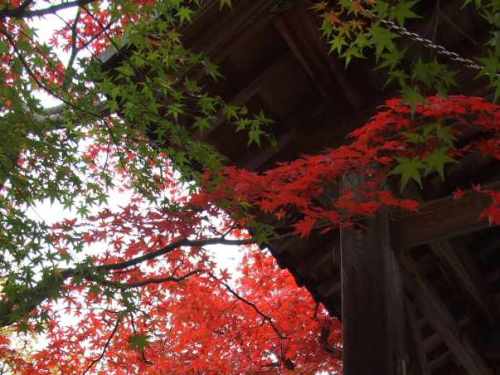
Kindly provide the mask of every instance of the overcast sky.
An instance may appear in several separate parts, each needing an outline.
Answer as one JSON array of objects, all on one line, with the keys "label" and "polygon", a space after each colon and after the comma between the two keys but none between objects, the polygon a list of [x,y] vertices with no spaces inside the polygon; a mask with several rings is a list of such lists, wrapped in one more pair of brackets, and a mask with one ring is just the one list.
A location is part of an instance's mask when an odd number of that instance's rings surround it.
[{"label": "overcast sky", "polygon": [[[232,272],[234,272],[241,261],[242,255],[242,251],[234,246],[217,245],[208,247],[212,252],[216,258],[218,263],[221,268],[226,268]],[[51,204],[48,201],[38,205],[31,210],[31,214],[37,219],[41,219],[50,224],[75,215],[70,211],[65,209],[59,204]],[[32,23],[37,30],[38,39],[47,43],[54,31],[61,28],[65,25],[62,20],[54,16],[48,16],[40,18],[35,18]],[[130,194],[114,192],[110,196],[109,205],[111,209],[126,205]],[[52,107],[61,103],[57,100],[44,92],[40,92],[39,96],[42,102],[45,107]],[[76,13],[76,8],[74,9],[66,9],[57,13],[62,17],[66,19],[73,19]],[[69,58],[69,54],[59,49],[58,54],[63,63],[67,62]],[[84,56],[86,51],[82,51],[79,55]]]}]

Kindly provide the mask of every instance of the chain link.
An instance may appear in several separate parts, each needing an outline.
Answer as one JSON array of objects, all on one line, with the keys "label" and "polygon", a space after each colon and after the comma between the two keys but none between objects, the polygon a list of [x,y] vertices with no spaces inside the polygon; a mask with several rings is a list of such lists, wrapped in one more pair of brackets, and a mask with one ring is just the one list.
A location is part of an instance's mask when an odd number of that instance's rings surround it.
[{"label": "chain link", "polygon": [[[367,18],[378,20],[383,25],[392,31],[403,37],[405,37],[422,45],[426,48],[435,51],[437,54],[447,58],[452,61],[462,65],[471,70],[480,71],[484,69],[484,67],[473,60],[462,56],[455,52],[449,50],[445,47],[439,44],[434,43],[432,40],[425,38],[418,34],[410,31],[404,27],[399,25],[393,21],[381,18],[377,16],[373,13],[367,10],[363,11],[363,13]],[[495,75],[500,78],[500,72]]]}]

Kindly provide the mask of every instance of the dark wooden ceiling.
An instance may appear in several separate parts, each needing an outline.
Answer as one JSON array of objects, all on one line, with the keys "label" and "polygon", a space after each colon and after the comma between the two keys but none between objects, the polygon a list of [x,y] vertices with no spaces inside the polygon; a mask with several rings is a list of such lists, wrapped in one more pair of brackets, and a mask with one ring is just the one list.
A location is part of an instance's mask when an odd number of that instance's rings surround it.
[{"label": "dark wooden ceiling", "polygon": [[[277,162],[292,160],[305,153],[317,153],[345,142],[347,134],[367,121],[387,98],[396,93],[386,86],[383,72],[374,70],[371,59],[355,61],[346,69],[343,62],[328,53],[328,49],[319,32],[318,21],[308,8],[311,4],[306,1],[295,1],[286,9],[277,9],[275,0],[241,0],[235,2],[233,8],[220,11],[216,1],[212,1],[185,32],[185,44],[195,50],[207,53],[221,68],[224,78],[209,89],[232,103],[245,105],[252,111],[263,111],[276,121],[271,130],[278,142],[277,147],[247,147],[247,136],[235,132],[222,122],[203,137],[236,165],[258,171],[265,170]],[[403,273],[409,341],[419,374],[466,374],[473,375],[500,374],[500,230],[478,220],[479,213],[489,202],[477,194],[471,194],[459,202],[448,196],[457,187],[468,187],[472,182],[500,186],[500,164],[496,162],[471,158],[450,169],[447,181],[428,180],[420,198],[428,201],[418,213],[405,215],[391,214],[392,246],[398,255]],[[281,266],[289,269],[300,285],[304,285],[333,314],[341,316],[341,286],[338,231],[325,234],[314,233],[309,239],[293,239],[269,245]],[[462,0],[443,2],[421,1],[419,12],[425,16],[409,25],[412,30],[466,56],[474,56],[481,50],[485,32],[480,20],[467,9],[462,9]],[[459,73],[457,77],[462,94],[483,94],[488,91],[484,82],[472,79],[475,74],[457,66]],[[406,45],[417,54],[422,47],[409,40]]]},{"label": "dark wooden ceiling", "polygon": [[[221,67],[225,79],[210,89],[232,103],[243,104],[253,111],[263,110],[276,121],[272,131],[278,141],[278,147],[247,147],[245,135],[236,135],[226,126],[219,126],[204,138],[215,146],[234,164],[254,170],[265,170],[277,162],[292,160],[305,153],[317,153],[345,142],[348,133],[365,122],[387,98],[396,93],[384,85],[385,79],[383,72],[373,70],[373,61],[355,61],[346,69],[343,62],[328,53],[328,49],[319,32],[318,21],[308,9],[308,2],[298,1],[290,8],[280,11],[272,8],[275,2],[267,0],[238,1],[232,10],[221,13],[214,6],[202,14],[186,37],[186,43],[194,49],[208,53]],[[422,199],[430,200],[417,215],[393,216],[391,222],[393,246],[399,252],[404,276],[407,319],[415,357],[421,374],[493,374],[500,359],[500,253],[500,231],[476,220],[487,203],[485,199],[473,194],[459,203],[448,196],[457,186],[470,186],[471,182],[492,183],[500,178],[500,164],[489,161],[467,160],[450,172],[448,182],[428,181]],[[307,239],[294,239],[270,245],[271,249],[281,266],[290,269],[299,284],[304,286],[335,315],[341,316],[341,282],[339,262],[339,232],[313,235]],[[423,1],[420,10],[428,18],[409,25],[413,30],[466,56],[472,56],[480,51],[485,32],[477,18],[461,8],[460,1],[446,2],[439,11],[433,1]],[[487,91],[484,82],[472,80],[474,73],[457,67],[460,88],[464,94],[483,94]],[[420,46],[408,40],[407,45],[418,53]]]}]

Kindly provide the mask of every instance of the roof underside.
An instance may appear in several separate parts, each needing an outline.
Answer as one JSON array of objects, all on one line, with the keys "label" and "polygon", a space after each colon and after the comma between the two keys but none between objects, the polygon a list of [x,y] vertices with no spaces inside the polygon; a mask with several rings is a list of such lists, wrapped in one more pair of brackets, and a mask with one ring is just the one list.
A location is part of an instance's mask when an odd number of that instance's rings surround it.
[{"label": "roof underside", "polygon": [[[343,62],[328,54],[328,49],[319,32],[318,21],[311,13],[306,2],[297,2],[295,6],[283,11],[273,12],[273,0],[255,0],[237,2],[234,8],[221,14],[217,8],[209,8],[197,21],[186,37],[186,43],[195,49],[206,52],[220,65],[225,78],[210,89],[230,102],[242,104],[255,111],[263,110],[276,121],[272,130],[278,141],[277,149],[247,148],[244,135],[239,136],[226,126],[220,126],[204,137],[238,166],[256,170],[265,170],[277,162],[291,160],[305,153],[317,153],[345,142],[349,132],[366,122],[380,104],[394,93],[384,87],[384,76],[368,61],[354,61],[346,70]],[[487,184],[500,179],[499,163],[471,158],[450,169],[446,184],[436,180],[428,181],[422,199],[432,201],[417,215],[392,218],[393,247],[402,252],[406,299],[412,310],[408,315],[414,342],[427,374],[467,374],[463,361],[481,361],[487,369],[495,368],[500,357],[500,320],[500,231],[477,222],[478,214],[487,202],[478,197],[472,197],[459,204],[447,197],[456,187],[468,187],[471,182]],[[309,239],[295,239],[271,244],[271,249],[281,266],[289,269],[300,285],[304,285],[333,314],[340,316],[341,309],[339,255],[339,233],[332,232],[328,234],[313,234]],[[442,6],[447,18],[453,19],[454,27],[445,23],[440,25],[437,42],[466,56],[478,55],[484,33],[475,17],[461,9],[461,1],[451,1]],[[472,81],[472,72],[462,71],[458,79],[463,94],[480,95],[486,91],[484,82]],[[429,16],[428,21],[409,26],[421,35],[432,37],[433,18]],[[430,286],[423,292],[412,283],[416,274]],[[434,2],[426,1],[420,10],[429,15],[434,11]],[[434,297],[441,314],[425,308]],[[418,51],[419,46],[409,43],[409,47]]]},{"label": "roof underside", "polygon": [[[185,44],[196,50],[206,52],[221,68],[224,79],[210,86],[210,91],[233,103],[245,105],[252,111],[263,111],[275,120],[272,131],[278,142],[277,148],[248,147],[245,135],[236,133],[227,126],[218,126],[203,137],[238,166],[261,171],[280,161],[292,160],[305,153],[313,154],[344,143],[347,134],[366,122],[380,104],[395,93],[384,87],[384,77],[369,60],[353,61],[346,70],[343,62],[328,54],[328,48],[321,38],[317,20],[308,9],[309,3],[297,0],[292,8],[284,10],[274,9],[274,0],[239,0],[231,10],[220,11],[215,1],[202,12],[185,34]],[[419,198],[428,202],[418,214],[391,217],[393,248],[397,250],[401,260],[408,310],[407,317],[417,357],[421,359],[424,374],[459,374],[482,375],[500,367],[500,317],[500,230],[478,222],[478,215],[487,203],[483,198],[473,195],[456,202],[447,196],[457,187],[469,187],[471,183],[496,184],[500,181],[500,166],[498,162],[471,157],[449,169],[446,182],[429,179]],[[271,245],[271,249],[281,266],[289,269],[300,285],[304,285],[332,314],[341,315],[339,255],[339,233],[331,232],[327,234],[314,234],[308,239],[292,239]],[[447,1],[442,4],[437,33],[435,33],[435,1],[421,1],[419,13],[427,15],[409,28],[467,57],[478,55],[485,35],[478,19],[462,7],[463,1]],[[472,79],[474,74],[463,69],[457,78],[462,94],[481,95],[487,91],[485,83]],[[479,362],[478,369],[486,368],[472,374],[467,362]],[[421,52],[419,45],[409,42],[407,46],[417,53]]]}]

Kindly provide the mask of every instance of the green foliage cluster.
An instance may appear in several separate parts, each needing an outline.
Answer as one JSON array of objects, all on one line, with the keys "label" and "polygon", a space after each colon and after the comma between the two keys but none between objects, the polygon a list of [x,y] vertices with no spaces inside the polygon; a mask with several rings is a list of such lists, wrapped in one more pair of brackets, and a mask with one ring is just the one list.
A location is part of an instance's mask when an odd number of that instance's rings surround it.
[{"label": "green foliage cluster", "polygon": [[[416,104],[427,95],[437,93],[444,96],[452,89],[457,87],[456,77],[457,69],[467,69],[463,65],[451,67],[446,57],[440,56],[431,51],[416,45],[419,55],[415,56],[415,43],[410,50],[408,46],[411,41],[387,27],[386,20],[404,27],[408,22],[422,19],[417,10],[420,0],[390,1],[386,0],[368,1],[357,1],[343,0],[338,2],[318,1],[313,8],[323,16],[321,29],[330,46],[330,50],[344,59],[347,65],[354,59],[374,57],[378,68],[387,72],[387,84],[395,84],[408,103]],[[474,7],[491,29],[490,37],[483,49],[483,56],[465,56],[469,58],[475,57],[482,65],[482,69],[478,73],[478,77],[483,76],[489,79],[493,91],[498,98],[500,84],[498,80],[499,65],[499,37],[500,13],[499,4],[497,0],[481,1],[466,0],[461,7]],[[437,8],[434,23],[437,27],[442,10]]]},{"label": "green foliage cluster", "polygon": [[436,172],[444,181],[445,175],[445,165],[456,162],[450,155],[450,149],[454,148],[454,142],[455,138],[449,128],[439,123],[432,123],[417,129],[416,131],[408,132],[405,135],[409,143],[424,146],[433,138],[437,141],[439,147],[437,147],[430,153],[421,157],[412,158],[404,157],[397,158],[398,164],[390,173],[394,175],[400,175],[401,181],[401,191],[404,190],[409,181],[413,180],[422,188],[422,177]]},{"label": "green foliage cluster", "polygon": [[[250,115],[245,107],[226,103],[222,98],[207,93],[209,83],[222,78],[218,68],[206,55],[192,51],[183,45],[181,31],[207,2],[198,0],[162,0],[149,7],[132,0],[111,1],[106,7],[112,19],[117,21],[125,14],[141,14],[134,22],[124,23],[121,35],[106,38],[114,52],[126,57],[117,64],[111,61],[103,64],[99,56],[79,57],[74,47],[67,67],[63,66],[56,53],[55,46],[40,41],[30,22],[22,18],[8,19],[14,31],[0,29],[0,56],[11,55],[7,68],[0,72],[0,122],[0,277],[6,277],[4,292],[12,303],[18,296],[36,301],[36,295],[25,294],[27,290],[35,291],[43,282],[39,275],[50,275],[54,268],[73,261],[68,253],[59,251],[53,246],[48,227],[32,210],[40,203],[51,202],[84,216],[106,202],[116,179],[116,170],[107,159],[97,168],[91,168],[83,150],[91,143],[107,145],[117,160],[118,168],[126,169],[130,188],[140,193],[152,203],[166,206],[171,203],[158,193],[157,171],[153,166],[157,160],[168,158],[186,181],[196,181],[204,169],[216,170],[224,164],[223,157],[210,146],[194,137],[193,133],[200,135],[223,123],[248,134],[248,142],[260,145],[266,136],[270,120],[262,114]],[[40,100],[40,92],[58,100],[61,105],[48,111]],[[79,235],[75,234],[67,240],[76,253],[81,251],[83,244]],[[98,3],[89,2],[87,10],[98,12]],[[219,0],[220,8],[231,6],[231,0]]]},{"label": "green foliage cluster", "polygon": [[[322,16],[321,31],[330,47],[330,53],[337,55],[345,61],[346,68],[355,59],[373,58],[376,68],[386,73],[386,85],[399,90],[401,97],[413,108],[424,101],[426,96],[437,95],[446,96],[451,92],[463,94],[460,90],[461,83],[456,80],[458,71],[470,69],[465,63],[459,64],[429,48],[423,43],[397,32],[389,23],[404,28],[410,24],[419,22],[424,19],[418,12],[421,0],[404,0],[398,1],[382,0],[370,1],[356,0],[324,1],[316,1],[312,9]],[[489,83],[491,98],[496,101],[500,96],[500,2],[496,0],[467,0],[456,4],[460,11],[473,9],[486,24],[490,31],[488,39],[481,50],[482,56],[463,56],[477,62],[476,79],[486,79]],[[405,188],[408,182],[412,180],[421,186],[421,178],[433,172],[444,178],[444,166],[455,161],[450,155],[454,147],[449,128],[445,125],[433,124],[425,128],[421,133],[409,134],[411,142],[424,143],[437,135],[441,145],[434,153],[423,158],[399,158],[399,164],[391,173],[401,176],[401,189]],[[443,15],[439,2],[436,2],[433,18],[434,35],[430,38],[435,39],[440,20]],[[430,40],[436,45],[447,41]],[[450,19],[444,27],[449,27]]]},{"label": "green foliage cluster", "polygon": [[[204,54],[195,52],[183,45],[181,33],[207,1],[200,0],[161,0],[148,7],[135,0],[110,1],[106,9],[113,20],[119,20],[125,14],[141,13],[139,18],[122,25],[122,34],[109,36],[107,41],[121,58],[108,60],[103,64],[99,56],[77,57],[77,49],[73,49],[67,67],[62,66],[52,45],[39,41],[34,28],[23,17],[8,19],[10,28],[0,28],[0,57],[11,56],[0,71],[0,118],[0,277],[6,277],[4,289],[10,303],[27,306],[28,300],[37,301],[37,295],[51,295],[50,285],[58,285],[53,272],[59,265],[73,262],[72,258],[54,247],[46,224],[29,213],[39,202],[50,201],[85,216],[108,199],[116,178],[111,163],[127,172],[130,187],[155,204],[175,209],[175,205],[158,192],[158,160],[168,158],[186,181],[196,181],[205,168],[216,172],[224,163],[223,157],[211,147],[200,140],[202,135],[223,123],[248,134],[248,142],[258,144],[269,140],[266,130],[272,122],[262,113],[250,114],[245,107],[227,103],[220,97],[209,93],[210,83],[222,78],[217,66]],[[373,58],[377,68],[387,73],[387,84],[396,86],[403,98],[415,108],[428,95],[446,95],[461,85],[456,80],[456,65],[452,68],[447,60],[431,51],[408,48],[408,41],[388,27],[386,20],[401,26],[418,19],[419,0],[388,1],[320,0],[312,7],[324,18],[320,28],[332,52],[343,58],[347,66],[355,59]],[[411,181],[421,184],[422,177],[434,172],[444,178],[445,167],[454,162],[450,155],[454,140],[446,125],[435,123],[406,135],[409,141],[418,145],[432,138],[440,143],[433,153],[416,158],[401,158],[391,174],[400,176],[402,189]],[[499,0],[465,0],[464,7],[473,7],[492,29],[484,54],[476,59],[483,66],[477,75],[488,80],[495,99],[500,93],[500,45],[499,41],[500,5]],[[98,168],[92,168],[82,149],[90,142],[109,148],[117,160],[102,160]],[[61,107],[48,111],[39,100],[41,90],[59,100]],[[76,233],[66,239],[76,254],[82,250],[82,238]],[[257,240],[263,243],[270,228],[263,226],[257,232]],[[130,344],[139,348],[144,345],[145,338],[137,337]],[[218,0],[220,8],[231,6],[231,0]],[[88,9],[98,11],[98,2],[87,2]],[[292,1],[275,1],[280,10]],[[9,306],[0,304],[0,310],[10,310]]]}]

